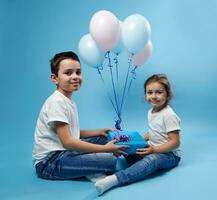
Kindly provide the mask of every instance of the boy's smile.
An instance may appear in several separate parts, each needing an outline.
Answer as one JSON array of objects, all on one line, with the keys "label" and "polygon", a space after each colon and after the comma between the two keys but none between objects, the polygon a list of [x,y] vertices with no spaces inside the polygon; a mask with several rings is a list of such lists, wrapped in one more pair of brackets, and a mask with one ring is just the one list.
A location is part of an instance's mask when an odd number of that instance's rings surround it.
[{"label": "boy's smile", "polygon": [[53,74],[52,75],[51,77],[53,82],[57,85],[57,89],[66,96],[70,98],[71,95],[73,91],[77,91],[80,88],[82,81],[81,67],[79,62],[71,59],[63,59],[59,64],[58,76],[57,76]]}]

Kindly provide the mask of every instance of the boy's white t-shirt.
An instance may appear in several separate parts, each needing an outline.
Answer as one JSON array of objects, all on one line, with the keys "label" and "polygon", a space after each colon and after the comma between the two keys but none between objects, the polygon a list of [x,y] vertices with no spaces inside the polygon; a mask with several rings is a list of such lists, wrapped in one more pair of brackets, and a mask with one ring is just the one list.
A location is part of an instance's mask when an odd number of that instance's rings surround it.
[{"label": "boy's white t-shirt", "polygon": [[70,130],[71,135],[75,138],[80,139],[80,132],[78,116],[77,108],[75,102],[64,96],[63,94],[56,90],[45,102],[40,112],[37,122],[35,130],[34,141],[35,141],[33,151],[33,161],[35,165],[42,160],[52,152],[60,150],[67,150],[63,146],[54,128],[54,122],[64,122],[69,124]]},{"label": "boy's white t-shirt", "polygon": [[[158,112],[152,113],[152,109],[151,108],[148,112],[148,123],[149,143],[154,146],[156,146],[167,143],[168,141],[168,132],[179,130],[180,132],[180,119],[174,111],[168,104],[167,106]],[[174,154],[180,157],[181,155],[181,151],[180,147],[178,147],[174,149],[171,151],[175,153]]]}]

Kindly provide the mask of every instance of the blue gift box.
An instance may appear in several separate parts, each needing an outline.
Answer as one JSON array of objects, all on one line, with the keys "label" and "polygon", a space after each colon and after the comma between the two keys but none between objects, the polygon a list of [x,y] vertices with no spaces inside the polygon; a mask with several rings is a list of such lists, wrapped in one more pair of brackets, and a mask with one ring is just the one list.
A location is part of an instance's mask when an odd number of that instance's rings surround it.
[{"label": "blue gift box", "polygon": [[137,148],[143,148],[147,146],[148,144],[146,140],[144,140],[144,139],[138,132],[134,131],[125,131],[115,132],[109,131],[108,134],[108,139],[109,141],[113,140],[117,140],[116,145],[129,145],[129,147],[127,148],[125,148],[122,150],[129,154],[135,154]]}]

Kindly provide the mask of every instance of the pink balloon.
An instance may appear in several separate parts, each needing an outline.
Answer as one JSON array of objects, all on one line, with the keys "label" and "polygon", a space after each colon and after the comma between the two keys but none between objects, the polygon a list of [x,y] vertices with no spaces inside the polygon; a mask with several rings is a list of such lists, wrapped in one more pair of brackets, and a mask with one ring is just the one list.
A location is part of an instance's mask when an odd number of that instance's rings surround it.
[{"label": "pink balloon", "polygon": [[103,10],[96,12],[92,17],[89,26],[89,30],[92,37],[100,48],[106,51],[110,51],[112,48],[116,46],[118,40],[119,32],[119,22],[115,15],[114,14],[110,12],[105,10]]},{"label": "pink balloon", "polygon": [[151,41],[149,40],[147,44],[143,50],[136,54],[132,56],[132,61],[133,65],[137,67],[140,66],[146,62],[150,56],[152,52],[152,47],[153,49]]}]

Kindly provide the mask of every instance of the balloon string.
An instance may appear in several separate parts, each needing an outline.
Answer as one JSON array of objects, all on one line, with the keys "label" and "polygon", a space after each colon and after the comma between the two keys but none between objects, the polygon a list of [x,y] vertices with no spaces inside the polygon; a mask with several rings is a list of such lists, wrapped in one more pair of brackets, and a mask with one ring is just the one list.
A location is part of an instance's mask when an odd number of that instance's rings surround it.
[{"label": "balloon string", "polygon": [[[117,60],[118,55],[117,53],[115,59],[114,57],[114,61],[116,68],[116,85],[114,82],[114,78],[112,68],[111,60],[110,56],[110,52],[108,52],[105,56],[105,58],[107,58],[109,62],[108,67],[109,65],[110,70],[111,78],[113,89],[116,106],[116,109],[117,119],[114,119],[115,123],[115,128],[120,131],[122,130],[121,123],[122,125],[122,120],[120,111],[119,110],[119,104],[118,87],[118,81],[119,77],[118,70],[118,58]],[[114,105],[113,107],[115,107]]]},{"label": "balloon string", "polygon": [[119,106],[120,109],[120,101],[119,86],[119,72],[118,68],[119,66],[118,57],[119,53],[116,53],[114,59],[114,61],[116,69],[116,89],[117,93],[116,91],[117,97],[117,103]]},{"label": "balloon string", "polygon": [[106,89],[106,92],[107,96],[109,99],[117,115],[118,115],[118,112],[111,97],[108,91],[104,80],[102,75],[101,70],[103,70],[103,69],[102,65],[101,67],[96,68],[98,69],[98,72],[103,83]]},{"label": "balloon string", "polygon": [[108,50],[107,56],[108,54],[108,58],[109,64],[108,64],[110,71],[111,78],[113,91],[115,100],[116,108],[117,108],[118,116],[120,116],[119,107],[117,99],[116,87],[115,87],[113,74],[111,60],[110,56],[110,52]]},{"label": "balloon string", "polygon": [[136,71],[134,71],[138,68],[137,67],[133,67],[135,68],[131,71],[132,76],[131,77],[130,83],[128,89],[128,93],[129,93],[132,83],[132,81],[136,79]]},{"label": "balloon string", "polygon": [[135,68],[131,71],[131,76],[132,74],[130,81],[127,91],[126,96],[123,102],[123,106],[125,103],[126,98],[127,100],[127,95],[129,95],[129,92],[132,85],[133,80],[137,79],[136,78],[136,71],[135,71],[137,67],[133,67]]},{"label": "balloon string", "polygon": [[120,54],[117,53],[114,59],[114,61],[116,68],[116,77],[118,83],[119,76],[118,67],[119,64],[118,59],[118,55]]},{"label": "balloon string", "polygon": [[129,75],[129,71],[131,66],[131,58],[128,63],[128,68],[126,77],[125,81],[124,88],[122,96],[121,105],[120,110],[120,114],[122,111],[123,104],[125,97],[126,89]]},{"label": "balloon string", "polygon": [[115,120],[115,128],[120,131],[122,131],[121,125],[122,121],[121,117],[119,115],[117,120]]}]

